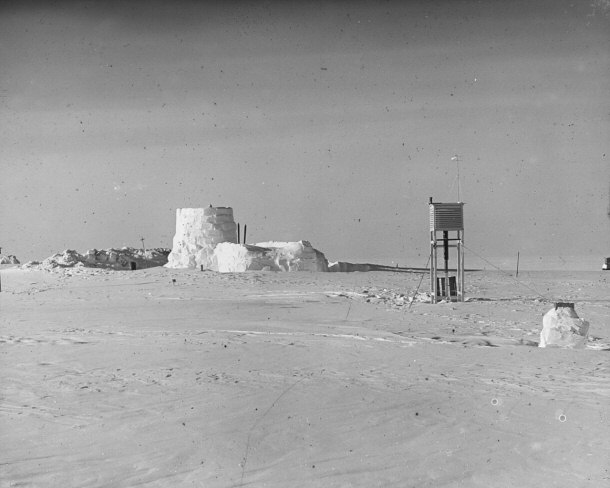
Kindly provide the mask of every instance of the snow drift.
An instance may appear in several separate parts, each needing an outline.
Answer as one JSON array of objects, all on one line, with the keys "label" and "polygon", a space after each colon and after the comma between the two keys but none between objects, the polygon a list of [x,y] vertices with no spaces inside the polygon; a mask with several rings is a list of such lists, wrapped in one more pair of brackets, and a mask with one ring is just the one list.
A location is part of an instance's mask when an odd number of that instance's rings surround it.
[{"label": "snow drift", "polygon": [[119,249],[112,248],[103,250],[92,249],[87,251],[84,255],[74,250],[66,250],[61,253],[57,253],[47,258],[41,262],[33,261],[27,263],[22,267],[29,268],[34,268],[36,267],[47,270],[52,270],[58,268],[88,267],[93,268],[105,268],[121,270],[130,269],[140,269],[161,266],[167,263],[167,257],[170,251],[168,249],[160,248],[145,250],[128,247],[124,247]]},{"label": "snow drift", "polygon": [[20,261],[13,255],[9,255],[5,256],[0,256],[0,264],[20,264]]},{"label": "snow drift", "polygon": [[364,263],[362,264],[346,262],[333,262],[328,264],[328,271],[333,272],[367,272],[371,270],[371,265]]}]

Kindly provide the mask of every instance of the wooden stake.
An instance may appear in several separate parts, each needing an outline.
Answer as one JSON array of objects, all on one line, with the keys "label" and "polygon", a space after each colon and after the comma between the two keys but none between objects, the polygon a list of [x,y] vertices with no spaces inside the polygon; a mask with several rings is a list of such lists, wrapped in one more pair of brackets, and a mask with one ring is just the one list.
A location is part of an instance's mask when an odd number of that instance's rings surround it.
[{"label": "wooden stake", "polygon": [[246,242],[246,238],[247,226],[245,223],[244,228],[244,237],[243,241],[244,245]]},{"label": "wooden stake", "polygon": [[516,272],[516,277],[518,277],[519,267],[519,262],[520,254],[518,251],[517,255],[517,259]]}]

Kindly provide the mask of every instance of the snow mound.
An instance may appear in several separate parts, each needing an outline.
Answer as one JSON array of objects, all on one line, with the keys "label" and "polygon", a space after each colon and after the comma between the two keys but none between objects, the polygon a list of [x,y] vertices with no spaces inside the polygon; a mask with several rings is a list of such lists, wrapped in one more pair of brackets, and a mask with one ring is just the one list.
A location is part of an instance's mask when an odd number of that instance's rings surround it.
[{"label": "snow mound", "polygon": [[278,242],[274,241],[259,243],[254,245],[238,244],[226,242],[216,245],[211,260],[211,269],[221,272],[242,272],[250,270],[287,271],[328,271],[328,262],[323,253],[317,250],[307,241],[302,240],[297,242]]},{"label": "snow mound", "polygon": [[87,251],[84,255],[74,250],[66,250],[61,253],[57,253],[47,258],[41,262],[33,261],[27,263],[22,267],[27,268],[38,268],[46,270],[53,270],[59,268],[87,267],[92,268],[105,268],[121,270],[130,269],[140,269],[161,266],[167,263],[167,257],[170,251],[167,249],[160,248],[145,250],[128,247],[124,247],[119,249],[112,248],[103,250],[92,249]]},{"label": "snow mound", "polygon": [[0,256],[0,264],[20,264],[20,261],[13,255],[9,255],[5,256]]},{"label": "snow mound", "polygon": [[572,348],[580,349],[585,347],[588,339],[589,327],[589,323],[583,319],[579,318],[573,307],[573,304],[566,304],[558,303],[555,307],[547,312],[543,318],[543,328],[540,334],[540,339],[539,348],[549,347]]}]

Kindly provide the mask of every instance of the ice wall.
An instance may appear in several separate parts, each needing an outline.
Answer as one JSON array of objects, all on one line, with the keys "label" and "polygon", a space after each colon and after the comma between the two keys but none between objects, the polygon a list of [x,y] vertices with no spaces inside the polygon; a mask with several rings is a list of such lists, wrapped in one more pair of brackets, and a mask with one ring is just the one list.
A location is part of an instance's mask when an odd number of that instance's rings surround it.
[{"label": "ice wall", "polygon": [[204,208],[180,208],[176,210],[176,233],[174,237],[172,251],[169,256],[167,267],[174,268],[196,268],[202,266],[206,269],[211,268],[211,260],[215,247],[220,243],[226,242],[237,243],[237,227],[234,221],[232,207],[210,207]]}]

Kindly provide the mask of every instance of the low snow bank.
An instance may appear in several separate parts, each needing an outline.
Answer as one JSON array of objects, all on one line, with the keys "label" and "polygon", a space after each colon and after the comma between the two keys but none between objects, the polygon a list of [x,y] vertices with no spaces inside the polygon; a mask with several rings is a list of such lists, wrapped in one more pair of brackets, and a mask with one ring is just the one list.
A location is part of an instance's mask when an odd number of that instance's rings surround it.
[{"label": "low snow bank", "polygon": [[328,271],[328,262],[323,253],[313,248],[309,241],[287,242],[270,241],[253,245],[228,243],[230,242],[219,243],[215,248],[212,258],[212,269],[221,272],[241,272],[249,270],[288,271]]},{"label": "low snow bank", "polygon": [[368,264],[361,264],[345,262],[332,262],[334,263],[329,263],[328,268],[328,272],[367,272],[371,270],[371,266]]},{"label": "low snow bank", "polygon": [[160,248],[145,250],[128,247],[124,247],[120,249],[111,248],[104,250],[90,249],[83,255],[74,250],[66,250],[61,253],[57,253],[47,258],[41,262],[35,261],[29,262],[22,266],[24,268],[38,268],[48,270],[52,270],[56,268],[67,268],[80,267],[120,269],[138,269],[162,266],[167,263],[167,256],[171,250]]}]

